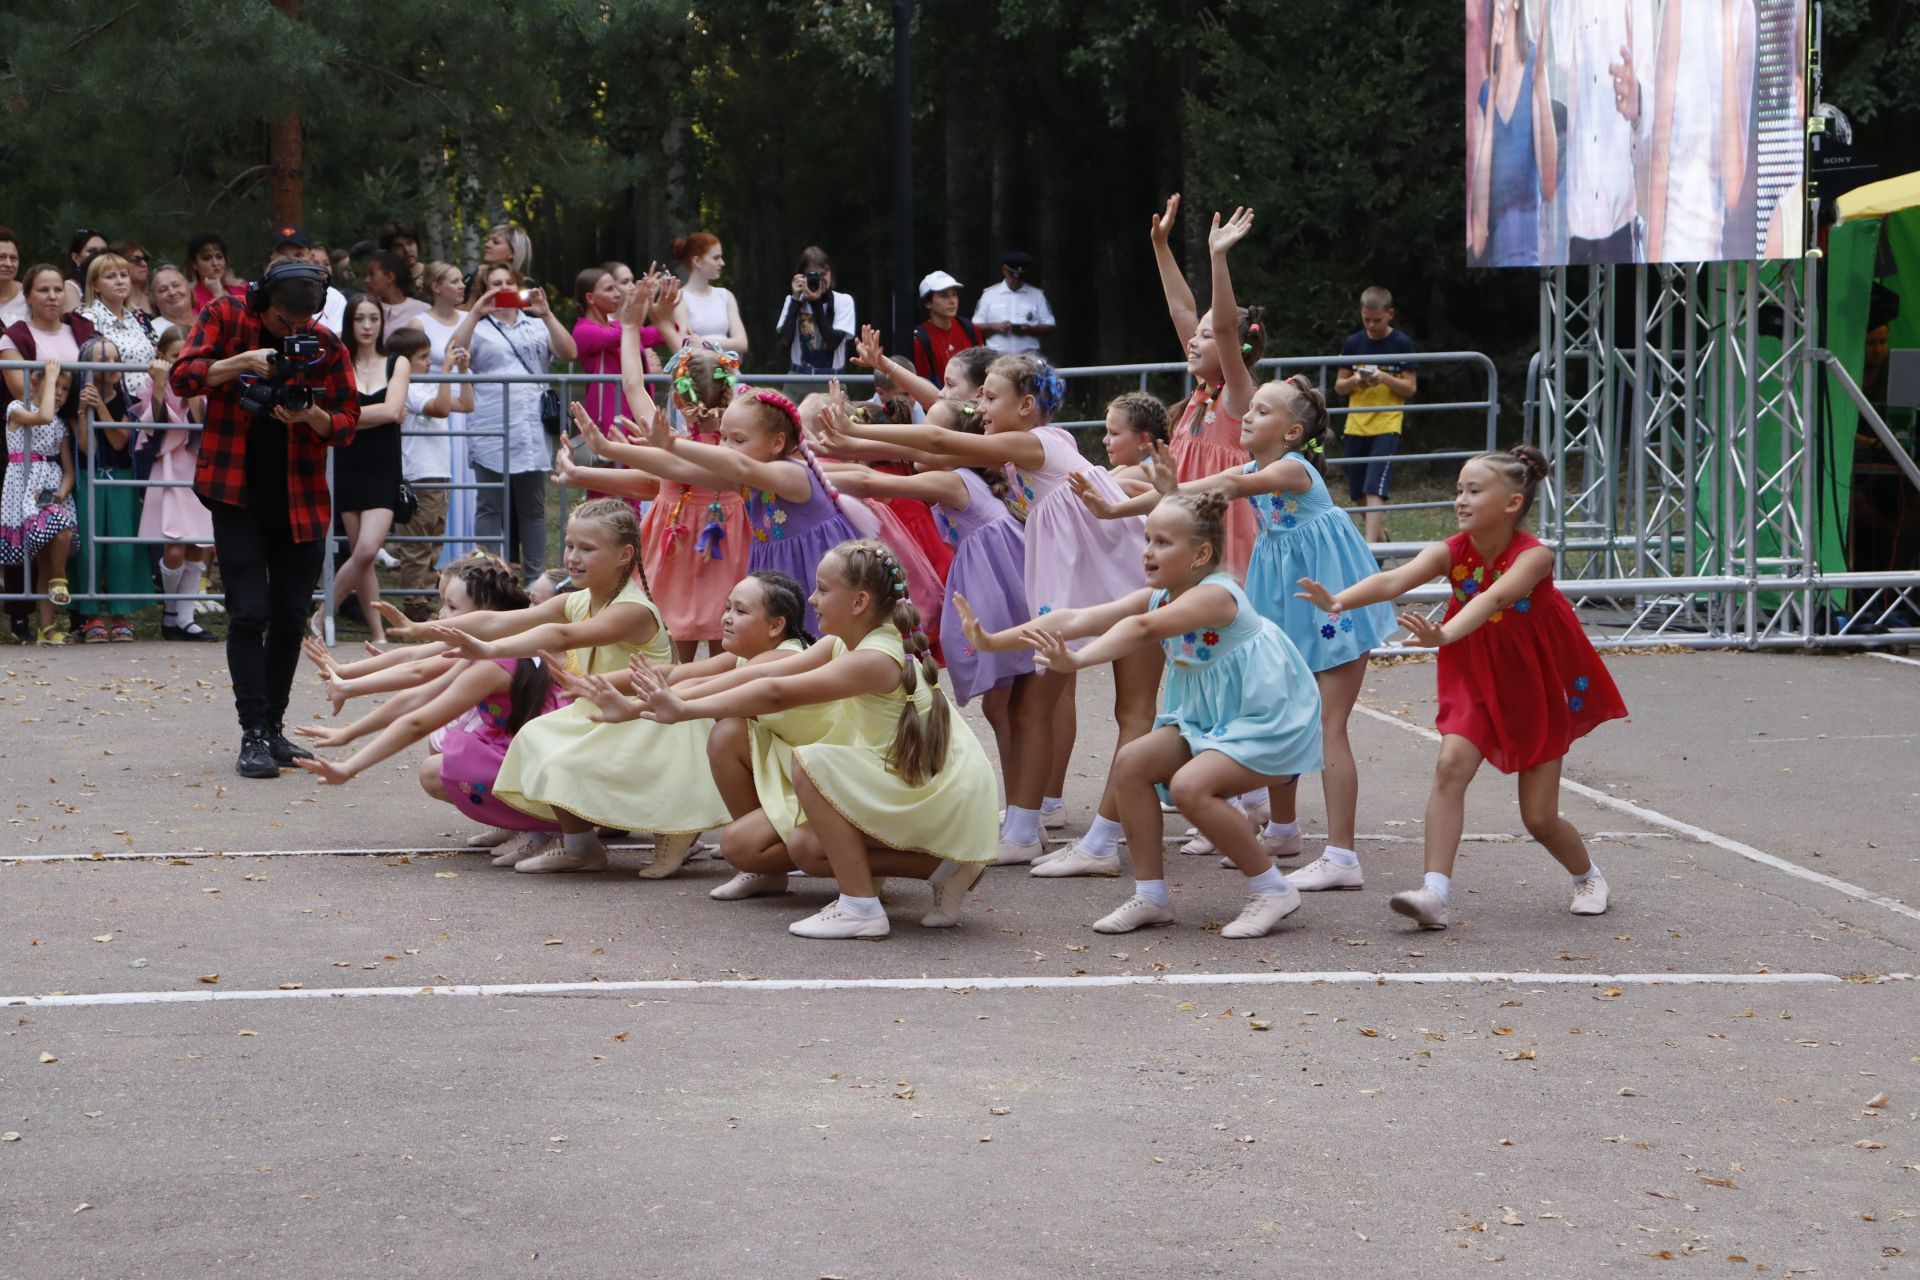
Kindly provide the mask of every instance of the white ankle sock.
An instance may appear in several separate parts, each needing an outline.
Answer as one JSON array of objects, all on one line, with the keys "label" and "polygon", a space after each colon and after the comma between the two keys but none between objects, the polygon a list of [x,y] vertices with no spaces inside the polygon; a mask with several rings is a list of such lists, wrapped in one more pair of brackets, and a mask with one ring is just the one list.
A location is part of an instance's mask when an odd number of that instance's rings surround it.
[{"label": "white ankle sock", "polygon": [[1168,907],[1172,901],[1165,879],[1135,880],[1135,895],[1159,906]]},{"label": "white ankle sock", "polygon": [[1359,862],[1356,852],[1352,850],[1329,845],[1323,849],[1323,855],[1338,866],[1345,867],[1351,867],[1358,866]]},{"label": "white ankle sock", "polygon": [[1122,834],[1121,823],[1096,815],[1080,842],[1086,852],[1103,857],[1110,857],[1117,854],[1119,840]]},{"label": "white ankle sock", "polygon": [[885,913],[879,897],[857,897],[841,893],[838,899],[839,905],[843,911],[852,916],[863,919],[873,919],[883,917]]},{"label": "white ankle sock", "polygon": [[1283,895],[1289,891],[1289,883],[1277,867],[1270,866],[1257,875],[1248,877],[1249,888],[1255,893],[1260,894]]},{"label": "white ankle sock", "polygon": [[959,871],[964,864],[956,861],[942,860],[940,864],[928,878],[930,884],[937,885],[950,878]]},{"label": "white ankle sock", "polygon": [[[201,591],[205,568],[201,562],[189,561],[181,566],[179,584],[180,594],[195,595]],[[194,622],[196,601],[184,600],[174,603],[173,608],[175,626],[186,627]]]},{"label": "white ankle sock", "polygon": [[1009,805],[1006,810],[1001,836],[1002,840],[1021,843],[1034,843],[1040,840],[1040,810],[1023,808]]},{"label": "white ankle sock", "polygon": [[1265,838],[1272,839],[1285,839],[1299,836],[1300,830],[1298,822],[1282,823],[1270,820],[1260,834]]},{"label": "white ankle sock", "polygon": [[597,831],[589,830],[584,832],[564,833],[562,842],[565,852],[578,856],[589,856],[596,853],[604,854],[605,850]]},{"label": "white ankle sock", "polygon": [[1043,797],[1040,813],[1044,816],[1060,812],[1064,807],[1064,798],[1057,796]]},{"label": "white ankle sock", "polygon": [[1450,876],[1442,873],[1428,872],[1424,874],[1424,887],[1436,893],[1443,902],[1448,900],[1450,887]]},{"label": "white ankle sock", "polygon": [[1251,809],[1267,802],[1268,798],[1268,790],[1265,786],[1245,793],[1237,797],[1237,804],[1243,809]]},{"label": "white ankle sock", "polygon": [[1576,883],[1591,878],[1604,879],[1603,874],[1597,863],[1589,858],[1590,865],[1588,871],[1581,873],[1570,873],[1571,877]]}]

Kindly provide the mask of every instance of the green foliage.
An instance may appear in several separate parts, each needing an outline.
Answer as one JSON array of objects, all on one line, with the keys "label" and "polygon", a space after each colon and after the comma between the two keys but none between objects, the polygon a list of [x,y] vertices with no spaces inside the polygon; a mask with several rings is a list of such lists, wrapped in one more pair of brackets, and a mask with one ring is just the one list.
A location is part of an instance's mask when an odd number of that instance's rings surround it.
[{"label": "green foliage", "polygon": [[[884,319],[891,280],[943,266],[977,291],[1007,246],[1035,252],[1062,326],[1052,351],[1067,362],[1178,359],[1146,245],[1147,216],[1175,189],[1186,194],[1179,254],[1196,276],[1205,267],[1199,241],[1212,210],[1254,204],[1259,228],[1235,261],[1241,299],[1267,305],[1274,352],[1326,353],[1354,326],[1355,294],[1375,282],[1395,291],[1402,321],[1425,346],[1488,350],[1516,395],[1537,326],[1535,281],[1528,272],[1468,272],[1462,265],[1462,28],[1460,6],[1408,0],[1215,0],[1210,6],[1139,0],[918,0],[913,33],[917,260],[891,262],[888,113],[893,11],[887,0],[305,0],[293,22],[264,0],[70,0],[0,6],[0,219],[22,232],[28,257],[57,256],[74,226],[99,225],[173,255],[197,229],[223,229],[244,271],[266,250],[268,119],[296,106],[304,124],[306,225],[335,244],[370,236],[394,215],[425,223],[431,252],[471,261],[486,224],[508,215],[533,233],[541,278],[561,282],[601,258],[665,259],[671,238],[702,227],[719,233],[754,345],[751,367],[777,367],[771,326],[800,249],[822,243],[866,319]],[[1892,173],[1920,164],[1920,136],[1900,126],[1920,100],[1920,26],[1902,0],[1828,0],[1826,97],[1848,110]],[[1471,392],[1430,379],[1434,393]]]}]

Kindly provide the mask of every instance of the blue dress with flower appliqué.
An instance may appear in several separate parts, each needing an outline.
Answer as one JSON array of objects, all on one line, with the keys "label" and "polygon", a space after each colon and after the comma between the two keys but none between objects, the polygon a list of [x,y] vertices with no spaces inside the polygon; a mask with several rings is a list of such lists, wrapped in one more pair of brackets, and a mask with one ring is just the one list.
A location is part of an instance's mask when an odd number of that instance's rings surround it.
[{"label": "blue dress with flower appliqu\u00e9", "polygon": [[[1246,574],[1246,591],[1256,610],[1279,626],[1302,653],[1312,671],[1324,671],[1343,665],[1380,646],[1395,627],[1392,607],[1384,603],[1344,612],[1336,619],[1296,596],[1300,578],[1311,578],[1335,594],[1378,571],[1378,563],[1347,513],[1334,503],[1318,468],[1303,462],[1312,484],[1306,492],[1257,494],[1248,497],[1256,516],[1257,536]],[[1242,471],[1248,475],[1260,469],[1252,461]]]},{"label": "blue dress with flower appliqu\u00e9", "polygon": [[[1497,614],[1465,638],[1439,648],[1437,731],[1466,737],[1498,770],[1513,774],[1563,757],[1573,742],[1604,722],[1629,714],[1618,691],[1569,604],[1548,575],[1528,595]],[[1448,620],[1499,579],[1523,551],[1542,545],[1528,533],[1516,532],[1508,546],[1490,563],[1483,561],[1466,533],[1445,540],[1450,553]]]},{"label": "blue dress with flower appliqu\u00e9", "polygon": [[[1155,728],[1174,726],[1195,755],[1212,749],[1258,774],[1276,779],[1320,770],[1323,764],[1320,698],[1317,683],[1298,649],[1275,624],[1260,614],[1230,575],[1215,572],[1197,585],[1219,587],[1233,596],[1235,615],[1217,629],[1202,629],[1162,640],[1168,676]],[[1161,608],[1169,598],[1166,591],[1154,591],[1148,608]]]}]

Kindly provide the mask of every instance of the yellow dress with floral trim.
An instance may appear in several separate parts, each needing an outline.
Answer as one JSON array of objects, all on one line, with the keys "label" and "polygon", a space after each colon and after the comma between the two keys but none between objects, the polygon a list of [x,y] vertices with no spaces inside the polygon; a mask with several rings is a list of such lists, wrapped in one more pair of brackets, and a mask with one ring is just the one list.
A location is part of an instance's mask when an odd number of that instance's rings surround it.
[{"label": "yellow dress with floral trim", "polygon": [[[857,742],[818,742],[796,748],[792,753],[825,800],[872,841],[903,851],[927,853],[946,860],[974,863],[992,862],[998,850],[997,785],[992,769],[976,736],[949,699],[947,757],[941,770],[918,786],[908,785],[886,763],[908,694],[896,687],[883,694],[862,694],[835,704],[848,721],[858,722]],[[902,666],[907,661],[898,630],[888,625],[869,634],[857,648],[881,650]],[[947,694],[920,681],[912,697],[924,721],[931,713],[935,700]]]},{"label": "yellow dress with floral trim", "polygon": [[[610,724],[594,723],[595,704],[582,700],[527,722],[514,738],[494,784],[494,796],[518,811],[555,823],[559,808],[595,825],[666,835],[696,833],[725,825],[731,818],[714,782],[706,753],[709,722],[693,721],[670,725],[641,720]],[[613,644],[569,653],[570,666],[596,675],[624,669],[634,651],[663,666],[671,662],[671,640],[663,623],[644,645]],[[613,601],[642,604],[660,622],[658,610],[636,582],[630,582]],[[590,604],[585,591],[572,593],[566,601],[568,621],[577,623],[589,617]]]}]

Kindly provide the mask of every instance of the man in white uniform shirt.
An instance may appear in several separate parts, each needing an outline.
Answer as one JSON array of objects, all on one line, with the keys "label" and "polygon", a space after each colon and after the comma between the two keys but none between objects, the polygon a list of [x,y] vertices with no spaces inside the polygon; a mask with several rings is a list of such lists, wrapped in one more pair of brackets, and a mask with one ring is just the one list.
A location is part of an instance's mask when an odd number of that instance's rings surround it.
[{"label": "man in white uniform shirt", "polygon": [[1002,256],[1003,281],[984,290],[979,298],[972,320],[988,347],[1002,354],[1038,353],[1041,348],[1041,338],[1054,330],[1055,319],[1044,292],[1025,280],[1034,265],[1033,257],[1014,249]]},{"label": "man in white uniform shirt", "polygon": [[1553,56],[1566,90],[1566,182],[1562,189],[1569,239],[1567,260],[1571,264],[1616,264],[1638,260],[1640,244],[1640,194],[1648,164],[1654,97],[1652,82],[1656,36],[1652,0],[1558,0],[1549,11]]}]

